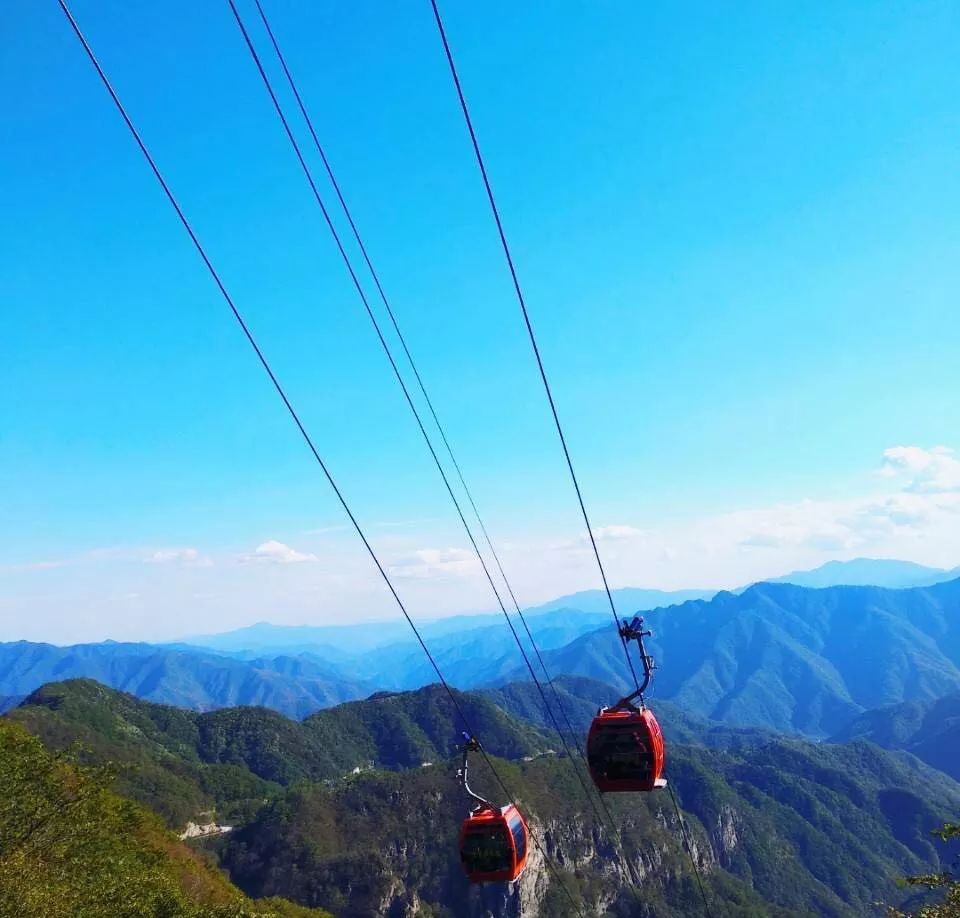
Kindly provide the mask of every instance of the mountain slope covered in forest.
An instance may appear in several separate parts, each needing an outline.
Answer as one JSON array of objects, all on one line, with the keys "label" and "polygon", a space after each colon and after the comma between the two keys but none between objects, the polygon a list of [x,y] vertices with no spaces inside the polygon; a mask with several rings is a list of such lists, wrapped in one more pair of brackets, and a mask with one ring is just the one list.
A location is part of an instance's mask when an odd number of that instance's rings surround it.
[{"label": "mountain slope covered in forest", "polygon": [[[320,712],[300,723],[265,708],[240,707],[199,714],[168,706],[148,703],[90,680],[73,680],[43,686],[7,715],[57,750],[80,744],[82,760],[92,764],[123,763],[118,779],[120,789],[163,814],[171,825],[180,827],[199,813],[216,807],[228,820],[248,812],[254,802],[295,781],[338,779],[356,768],[394,769],[420,767],[424,761],[446,760],[461,740],[449,699],[438,685],[417,692],[382,696]],[[514,718],[483,697],[455,693],[458,704],[491,753],[513,758],[537,754],[550,747],[550,740],[534,726]]]},{"label": "mountain slope covered in forest", "polygon": [[170,915],[180,918],[270,918],[323,917],[327,914],[278,900],[251,903],[216,870],[168,833],[154,813],[109,791],[107,775],[77,768],[49,751],[19,725],[0,719],[0,915],[22,918],[75,918],[82,915],[109,915],[115,918]]},{"label": "mountain slope covered in forest", "polygon": [[[439,687],[339,706],[298,723],[264,710],[238,709],[198,714],[146,703],[87,681],[47,686],[8,717],[40,735],[52,749],[70,750],[77,739],[88,746],[88,761],[116,761],[123,791],[170,814],[177,806],[166,797],[191,792],[200,807],[213,798],[219,812],[230,812],[236,829],[206,844],[248,896],[288,896],[305,905],[322,906],[342,918],[389,916],[417,906],[438,917],[516,916],[521,901],[538,905],[543,916],[567,915],[561,879],[587,908],[615,916],[638,913],[607,823],[598,821],[565,757],[542,754],[551,740],[538,728],[505,714],[486,697],[464,694],[456,696],[495,758],[501,776],[526,813],[545,850],[560,861],[558,880],[536,854],[519,886],[470,889],[457,862],[455,832],[468,806],[454,780],[459,725],[456,711]],[[716,913],[733,916],[813,914],[853,917],[878,899],[897,900],[896,876],[939,869],[946,854],[935,845],[928,831],[960,810],[960,785],[910,758],[863,743],[828,745],[778,739],[747,730],[748,740],[712,748],[670,743],[667,774],[689,819],[694,847]],[[667,793],[607,798],[633,868],[643,876],[641,914],[700,914],[701,907]],[[480,791],[500,798],[497,781],[477,762],[473,782]],[[155,782],[159,772],[175,775],[181,783],[164,787]],[[585,695],[597,686],[570,685]]]},{"label": "mountain slope covered in forest", "polygon": [[[928,830],[960,806],[960,789],[952,782],[866,744],[838,747],[779,741],[735,752],[673,746],[668,773],[688,818],[694,849],[715,912],[727,916],[792,914],[863,915],[877,899],[898,900],[896,877],[943,863]],[[449,770],[433,768],[398,774],[371,773],[334,786],[301,785],[276,798],[226,844],[222,855],[235,881],[253,895],[284,893],[299,901],[320,903],[346,918],[380,913],[373,904],[387,902],[399,912],[422,900],[438,915],[480,915],[483,907],[511,916],[510,899],[551,897],[550,915],[572,915],[558,882],[537,858],[515,892],[471,890],[463,879],[456,856],[456,829],[466,806]],[[516,765],[498,762],[498,767],[549,855],[560,859],[562,877],[589,914],[596,908],[611,915],[703,914],[667,792],[608,801],[633,868],[642,878],[643,911],[637,912],[607,824],[597,820],[585,802],[566,762],[550,757]],[[489,795],[495,793],[496,781],[478,764],[474,784]]]},{"label": "mountain slope covered in forest", "polygon": [[[645,618],[655,634],[647,643],[659,666],[654,683],[656,697],[675,702],[688,712],[734,725],[754,726],[821,737],[832,735],[865,710],[907,700],[930,700],[960,689],[960,579],[925,588],[891,590],[869,587],[838,587],[816,590],[784,584],[757,584],[741,594],[721,593],[709,601],[697,601],[651,612]],[[561,649],[543,654],[550,672],[587,676],[626,690],[622,650],[611,627],[587,634]],[[508,675],[514,680],[524,676],[518,667]]]},{"label": "mountain slope covered in forest", "polygon": [[960,692],[930,701],[908,702],[866,712],[833,737],[833,742],[846,742],[858,739],[868,740],[887,749],[905,750],[932,766],[960,781]]}]

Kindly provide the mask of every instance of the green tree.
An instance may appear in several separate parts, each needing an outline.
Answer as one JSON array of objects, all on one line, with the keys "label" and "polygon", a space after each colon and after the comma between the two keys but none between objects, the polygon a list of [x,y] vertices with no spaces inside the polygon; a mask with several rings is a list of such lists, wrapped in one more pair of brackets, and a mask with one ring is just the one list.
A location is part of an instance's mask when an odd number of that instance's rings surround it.
[{"label": "green tree", "polygon": [[[889,909],[890,918],[960,918],[960,880],[949,871],[939,873],[913,876],[906,878],[903,882],[905,886],[933,890],[944,890],[942,901],[934,904],[923,905],[915,911],[906,913],[893,908]],[[960,824],[947,823],[933,833],[944,842],[960,838]]]},{"label": "green tree", "polygon": [[118,918],[261,918],[308,915],[320,918],[325,914],[280,901],[252,902],[165,829],[159,817],[140,805],[116,795],[108,787],[111,770],[76,767],[59,754],[52,754],[18,725],[0,720],[0,915],[22,918],[95,918],[106,914]]}]

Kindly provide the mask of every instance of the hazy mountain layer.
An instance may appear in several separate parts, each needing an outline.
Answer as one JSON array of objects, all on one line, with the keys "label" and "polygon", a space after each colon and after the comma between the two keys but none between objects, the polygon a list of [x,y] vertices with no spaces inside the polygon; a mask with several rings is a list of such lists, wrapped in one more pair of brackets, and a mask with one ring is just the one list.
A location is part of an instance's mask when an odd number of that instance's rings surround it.
[{"label": "hazy mountain layer", "polygon": [[[285,653],[296,647],[332,660],[355,657],[368,651],[408,642],[412,639],[408,626],[399,616],[390,620],[342,625],[300,626],[275,625],[263,622],[224,633],[186,637],[183,642],[200,647],[231,652],[241,651]],[[525,611],[530,619],[539,619],[544,613],[574,610],[585,624],[584,630],[598,623],[598,618],[610,616],[606,594],[598,590],[589,590],[555,599]],[[710,596],[716,591],[689,590],[669,591],[635,588],[613,590],[617,604],[628,610],[644,610]],[[419,627],[425,638],[434,639],[494,626],[503,628],[501,612],[491,612],[471,615],[459,615],[422,622]]]},{"label": "hazy mountain layer", "polygon": [[[739,594],[727,593],[646,613],[655,634],[649,645],[659,663],[651,697],[671,701],[689,713],[726,724],[830,736],[864,710],[907,700],[929,700],[960,689],[960,580],[922,588],[891,590],[869,587],[835,587],[816,591],[787,584],[758,584]],[[312,654],[250,658],[242,651],[218,654],[190,647],[108,643],[61,648],[22,642],[0,645],[0,696],[16,700],[46,681],[74,676],[90,677],[148,699],[204,710],[238,704],[263,705],[298,718],[342,701],[365,696],[377,689],[407,689],[431,682],[435,676],[418,645],[403,642],[368,652],[354,660],[325,661]],[[622,650],[611,624],[594,629],[597,619],[576,610],[562,609],[528,618],[551,674],[584,676],[613,686],[613,696],[627,688]],[[530,678],[511,636],[501,623],[432,637],[429,642],[442,669],[460,689],[523,681]]]},{"label": "hazy mountain layer", "polygon": [[899,560],[858,558],[846,561],[830,561],[813,570],[797,571],[774,578],[767,578],[765,582],[776,583],[786,583],[811,588],[826,588],[836,586],[874,586],[897,589],[928,586],[960,577],[960,568],[950,571]]},{"label": "hazy mountain layer", "polygon": [[243,661],[211,653],[144,644],[105,643],[57,647],[52,645],[19,642],[0,644],[0,696],[25,696],[46,682],[70,678],[90,678],[148,700],[202,710],[242,704],[267,706],[293,717],[303,717],[317,709],[370,694],[376,688],[362,678],[348,678],[321,661],[304,658],[266,658]]}]

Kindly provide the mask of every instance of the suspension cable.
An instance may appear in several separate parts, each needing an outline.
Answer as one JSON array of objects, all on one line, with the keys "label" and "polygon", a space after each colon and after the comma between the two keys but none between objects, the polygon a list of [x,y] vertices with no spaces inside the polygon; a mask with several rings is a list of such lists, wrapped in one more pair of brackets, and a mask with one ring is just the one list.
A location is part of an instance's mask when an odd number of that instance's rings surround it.
[{"label": "suspension cable", "polygon": [[[307,446],[331,487],[387,587],[415,635],[467,732],[476,735],[458,700],[422,637],[377,555],[275,373],[238,308],[198,237],[101,65],[65,0],[56,0],[118,111],[219,291]],[[528,832],[576,911],[583,917],[583,909],[577,904],[534,832]],[[481,747],[483,758],[508,799],[515,800],[486,751]]]},{"label": "suspension cable", "polygon": [[[548,716],[553,717],[539,680],[505,606],[502,598],[431,439],[397,364],[385,336],[368,300],[321,196],[315,180],[264,67],[234,0],[227,0],[256,67],[273,104],[274,109],[292,146],[315,199],[320,208],[377,336],[447,491],[499,606],[527,667],[542,696]],[[562,741],[566,747],[560,728],[556,727]]]},{"label": "suspension cable", "polygon": [[558,693],[505,571],[446,433],[383,286],[314,126],[313,122],[260,0],[254,0],[260,17],[313,141],[344,214],[392,325],[423,398],[475,518],[514,608],[519,616],[546,679],[553,690],[557,704],[565,719],[569,733],[575,737],[576,733],[566,714]]},{"label": "suspension cable", "polygon": [[[315,198],[320,206],[343,259],[349,270],[364,306],[420,430],[481,566],[529,672],[541,696],[547,716],[551,719],[568,756],[572,762],[573,757],[545,695],[544,690],[522,643],[465,515],[436,452],[431,439],[399,370],[382,330],[356,277],[355,272],[329,216],[310,169],[280,104],[272,85],[243,21],[233,0],[227,0],[243,36],[244,40],[273,103],[274,109],[284,128]],[[403,345],[409,361],[416,371],[412,356],[399,330],[393,310],[388,306],[389,313]],[[330,176],[335,183],[332,170],[310,121],[311,131]],[[288,68],[283,62],[284,70],[301,105],[301,111],[305,113],[301,97],[292,81]],[[459,467],[446,436],[441,434],[458,472]],[[499,570],[516,605],[516,600],[501,566]],[[420,374],[416,373],[421,389],[429,402],[428,396]],[[337,185],[339,198],[342,206],[349,215],[346,203]],[[360,238],[356,225],[351,216],[350,221],[356,237]],[[271,38],[279,56],[279,47],[270,29]],[[377,284],[384,301],[388,302],[378,279]],[[367,265],[374,274],[372,262],[366,254]],[[269,29],[262,7],[258,4],[262,18]],[[434,409],[433,416],[438,426],[442,428]],[[480,518],[475,504],[470,496],[475,514]],[[465,490],[469,492],[461,472],[461,480]],[[528,628],[528,636],[536,649],[536,645]]]},{"label": "suspension cable", "polygon": [[[471,141],[513,284],[559,438],[608,601],[619,636],[620,623],[615,604],[593,531],[549,382],[503,225],[476,134],[436,0],[430,0],[448,64]],[[639,681],[625,639],[620,636],[625,658],[635,685],[639,687]]]},{"label": "suspension cable", "polygon": [[[261,1],[254,0],[260,18],[358,247],[394,330],[478,525],[531,645],[581,759],[585,761],[584,752],[538,646],[513,590],[419,370],[349,207]],[[552,723],[578,781],[598,823],[603,823],[603,818],[574,758],[541,684],[512,622],[421,419],[365,295],[359,285],[317,188],[315,181],[292,131],[242,18],[233,0],[228,0],[239,28],[305,175],[352,277],[381,343],[469,538],[542,701],[545,713]],[[631,861],[624,854],[620,834],[609,808],[601,795],[596,794],[606,816],[618,854],[636,886],[640,882]]]},{"label": "suspension cable", "polygon": [[705,910],[708,918],[712,918],[712,913],[702,880],[700,871],[693,854],[693,850],[690,841],[688,831],[679,806],[672,785],[668,785],[668,787],[680,828],[683,843],[687,851],[691,865],[694,871],[700,894],[703,901]]},{"label": "suspension cable", "polygon": [[[567,465],[600,574],[631,676],[639,690],[640,683],[629,652],[627,641],[621,632],[619,617],[586,508],[584,500],[561,423],[514,262],[465,96],[436,0],[430,0],[438,30],[478,166],[516,295],[522,314]],[[699,868],[695,861],[686,828],[672,787],[668,786],[707,915],[713,917],[703,884]]]},{"label": "suspension cable", "polygon": [[[449,439],[415,361],[368,250],[325,151],[299,88],[287,62],[261,0],[254,0],[259,15],[278,61],[312,139],[314,145],[329,179],[365,264],[405,355],[412,373],[455,472],[508,594],[538,661],[546,682],[550,687],[557,707],[575,744],[580,760],[586,763],[584,751],[553,678],[549,671],[518,600],[475,501]],[[500,598],[494,586],[494,592],[506,618],[507,624],[518,646],[543,702],[544,710],[551,721],[570,762],[578,781],[598,823],[602,823],[603,819],[594,800],[594,794],[604,810],[614,843],[621,860],[633,880],[635,890],[639,882],[633,863],[624,855],[623,842],[610,809],[602,795],[591,791],[583,778],[561,728],[552,712],[539,679],[534,671]],[[242,20],[234,7],[234,13],[251,53],[256,54]],[[467,533],[473,543],[473,537],[468,526]],[[296,149],[297,144],[291,136],[291,141]],[[478,556],[483,565],[483,559],[478,550]],[[277,108],[275,96],[271,93]],[[441,467],[440,474],[445,475]]]},{"label": "suspension cable", "polygon": [[[623,651],[634,684],[639,690],[640,684],[625,637],[621,634],[619,617],[599,551],[553,396],[518,276],[476,134],[436,0],[430,0],[446,57],[478,165],[517,297],[570,475]],[[598,794],[598,798],[614,831],[614,839],[620,850],[621,859],[625,862],[634,881],[634,889],[637,893],[638,882],[632,862],[625,856],[622,839],[612,814],[603,796]],[[575,740],[579,755],[586,760],[582,747],[573,730],[553,681],[549,679],[545,664],[535,643],[534,648],[553,689],[560,709]]]}]

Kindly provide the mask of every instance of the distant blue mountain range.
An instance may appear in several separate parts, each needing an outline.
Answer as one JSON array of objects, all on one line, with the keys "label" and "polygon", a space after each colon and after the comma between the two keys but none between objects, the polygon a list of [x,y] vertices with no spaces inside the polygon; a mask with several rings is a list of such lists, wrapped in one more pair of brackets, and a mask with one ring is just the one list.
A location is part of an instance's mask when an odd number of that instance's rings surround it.
[{"label": "distant blue mountain range", "polygon": [[[645,612],[656,633],[649,645],[661,664],[652,695],[669,699],[693,714],[722,723],[826,736],[838,732],[865,709],[906,701],[929,701],[960,687],[960,584],[959,580],[908,589],[882,589],[872,586],[828,586],[819,590],[770,581],[737,592],[678,594],[629,589],[614,592],[620,613]],[[23,642],[0,644],[0,708],[10,707],[45,682],[85,676],[149,700],[202,710],[241,704],[266,706],[298,719],[322,707],[367,696],[373,691],[410,689],[435,681],[435,673],[401,622],[319,627],[256,626],[170,645],[104,643],[64,647]],[[552,675],[585,676],[625,690],[625,666],[603,593],[588,590],[528,610],[526,618]],[[442,670],[458,688],[493,687],[530,678],[501,615],[480,614],[424,623],[423,633]],[[788,576],[822,584],[869,577],[889,583],[901,580],[935,580],[951,573],[901,562],[860,559]]]},{"label": "distant blue mountain range", "polygon": [[[285,626],[263,622],[224,633],[185,637],[181,644],[249,656],[308,652],[331,662],[353,660],[369,651],[406,645],[418,650],[406,623],[400,617],[385,622],[313,626]],[[813,570],[799,571],[764,581],[785,583],[816,588],[846,585],[876,586],[894,588],[926,586],[960,577],[960,568],[950,571],[897,560],[859,558],[847,561],[831,561]],[[610,609],[606,593],[601,590],[589,590],[563,596],[524,611],[529,621],[550,615],[552,625],[539,620],[534,629],[538,641],[554,627],[559,638],[572,639],[571,630],[582,634],[610,619]],[[624,615],[713,597],[717,590],[688,590],[666,591],[630,587],[613,590],[617,610]],[[455,616],[423,622],[419,627],[425,638],[442,641],[468,634],[479,636],[484,628],[503,629],[502,613],[497,612]],[[748,585],[734,592],[744,592]]]},{"label": "distant blue mountain range", "polygon": [[874,586],[898,589],[922,586],[931,586],[938,583],[960,578],[960,567],[950,570],[933,568],[906,561],[858,558],[846,561],[832,561],[812,570],[795,572],[767,580],[766,582],[785,583],[814,588],[824,588],[843,585],[856,586]]},{"label": "distant blue mountain range", "polygon": [[367,696],[374,688],[373,684],[332,671],[324,662],[300,657],[261,658],[244,661],[204,651],[131,643],[108,642],[65,647],[25,642],[0,644],[0,698],[7,697],[5,708],[12,707],[26,695],[47,682],[76,678],[91,678],[144,699],[202,711],[237,705],[262,705],[301,719],[317,709]]},{"label": "distant blue mountain range", "polygon": [[[244,652],[307,650],[330,659],[336,659],[338,654],[350,657],[392,645],[413,642],[409,627],[399,616],[391,621],[342,625],[300,626],[275,625],[264,622],[224,633],[186,637],[181,643],[219,651]],[[606,594],[599,590],[590,590],[562,597],[526,610],[525,614],[531,621],[550,614],[555,622],[562,620],[560,627],[570,628],[575,618],[580,624],[580,634],[611,615]],[[632,588],[614,590],[617,606],[627,611],[645,610],[712,596],[715,591],[693,590],[667,591]],[[502,612],[455,616],[423,622],[419,627],[425,638],[443,638],[475,632],[488,627],[503,628]],[[537,629],[542,632],[556,626],[538,620]]]}]

